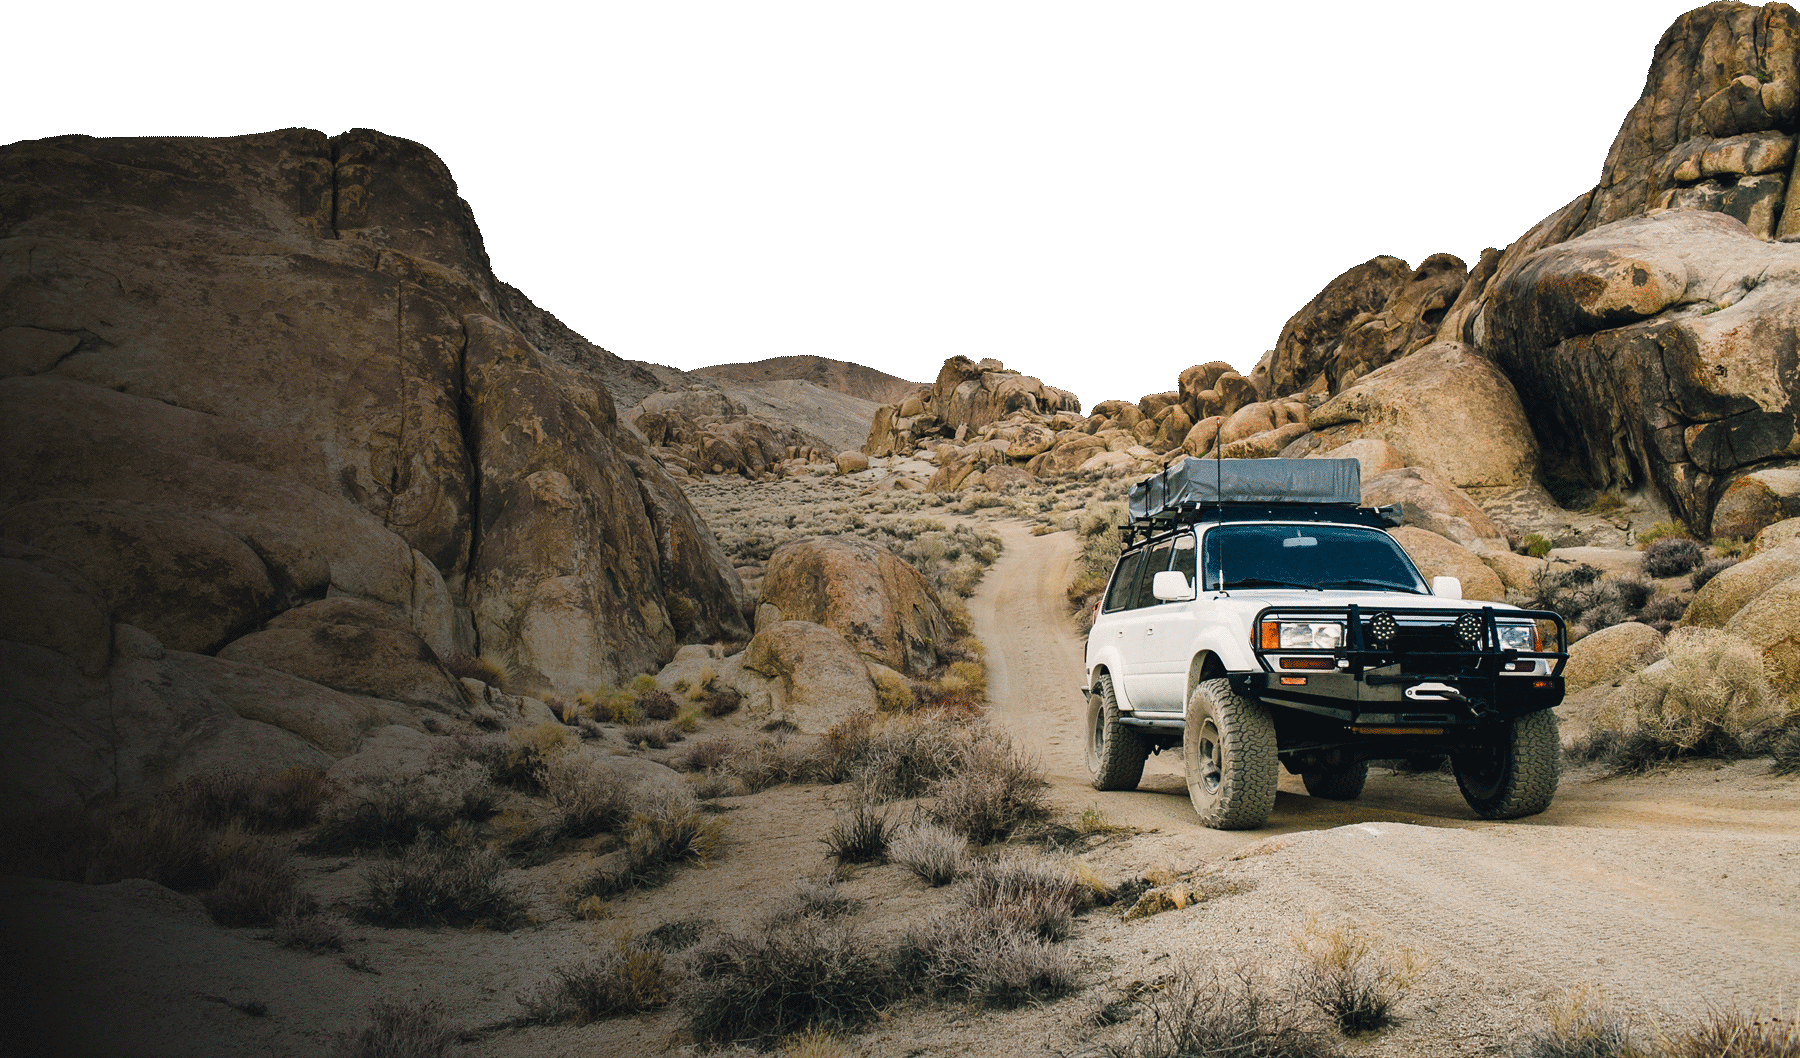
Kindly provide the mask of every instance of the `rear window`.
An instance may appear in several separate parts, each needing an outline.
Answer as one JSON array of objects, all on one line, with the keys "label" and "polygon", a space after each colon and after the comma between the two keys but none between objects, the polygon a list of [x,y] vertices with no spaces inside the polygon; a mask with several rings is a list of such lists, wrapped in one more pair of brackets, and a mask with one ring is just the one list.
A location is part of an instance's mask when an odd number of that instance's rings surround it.
[{"label": "rear window", "polygon": [[1136,593],[1138,572],[1142,566],[1144,552],[1140,550],[1126,555],[1121,560],[1114,573],[1104,606],[1106,612],[1131,608]]}]

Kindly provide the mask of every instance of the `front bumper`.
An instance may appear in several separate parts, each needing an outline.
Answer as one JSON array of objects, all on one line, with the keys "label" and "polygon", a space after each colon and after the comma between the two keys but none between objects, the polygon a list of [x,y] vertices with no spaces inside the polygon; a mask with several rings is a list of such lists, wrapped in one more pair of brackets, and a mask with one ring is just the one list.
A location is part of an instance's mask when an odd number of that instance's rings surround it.
[{"label": "front bumper", "polygon": [[[1265,620],[1297,619],[1342,621],[1348,636],[1340,648],[1253,648],[1261,670],[1230,675],[1236,693],[1350,724],[1375,728],[1459,727],[1503,721],[1559,705],[1565,692],[1561,673],[1568,657],[1566,623],[1551,611],[1478,609],[1455,612],[1424,608],[1349,607],[1266,607],[1251,626],[1259,629]],[[1522,651],[1500,647],[1499,621],[1511,623],[1528,620],[1555,625],[1558,650]],[[1449,617],[1479,619],[1466,625],[1466,636],[1445,649]],[[1407,649],[1400,645],[1406,636],[1430,638],[1433,649]],[[1398,636],[1382,642],[1370,631],[1383,625]],[[1317,663],[1320,667],[1287,668],[1294,658]]]}]

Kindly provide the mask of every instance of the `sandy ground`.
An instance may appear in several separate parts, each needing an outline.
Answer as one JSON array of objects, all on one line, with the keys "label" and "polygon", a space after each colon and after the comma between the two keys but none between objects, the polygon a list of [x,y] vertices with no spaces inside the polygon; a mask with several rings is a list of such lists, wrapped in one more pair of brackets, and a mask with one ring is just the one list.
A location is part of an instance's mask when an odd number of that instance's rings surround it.
[{"label": "sandy ground", "polygon": [[[1076,541],[1066,532],[1035,537],[1020,523],[995,522],[1008,548],[970,604],[977,630],[989,648],[991,718],[1045,763],[1056,803],[1070,816],[1091,805],[1132,832],[1092,838],[1078,851],[1102,876],[1124,881],[1160,869],[1230,894],[1130,923],[1114,907],[1088,913],[1066,943],[1081,963],[1082,992],[1054,1003],[1012,1011],[903,1005],[866,1033],[840,1041],[846,1056],[1069,1055],[1134,1032],[1137,1021],[1099,1028],[1092,1014],[1116,998],[1169,984],[1178,970],[1250,965],[1279,981],[1296,963],[1291,934],[1311,917],[1326,925],[1354,922],[1431,961],[1392,1029],[1346,1043],[1350,1055],[1499,1055],[1571,985],[1595,984],[1623,1010],[1683,1017],[1732,1003],[1792,1006],[1800,992],[1800,780],[1770,776],[1767,761],[1676,768],[1625,780],[1568,774],[1551,810],[1529,820],[1497,825],[1472,818],[1448,775],[1373,774],[1363,799],[1349,804],[1313,800],[1286,775],[1268,828],[1247,834],[1210,831],[1195,824],[1175,754],[1154,757],[1139,791],[1098,793],[1088,785],[1080,751],[1082,647],[1062,603]],[[519,997],[586,953],[668,921],[703,918],[709,930],[749,928],[797,880],[823,877],[831,868],[819,839],[849,795],[842,787],[790,786],[721,801],[727,841],[715,865],[614,902],[613,917],[593,923],[571,918],[558,896],[584,863],[560,862],[508,874],[530,898],[540,924],[512,933],[352,926],[344,955],[311,955],[278,949],[261,930],[212,927],[195,901],[142,881],[97,887],[0,878],[9,1006],[0,1009],[0,1055],[320,1055],[379,998],[438,1001],[468,1036],[451,1054],[500,1058],[690,1053],[674,1011],[578,1027],[498,1028],[520,1013]],[[843,888],[863,902],[856,928],[878,939],[940,912],[950,899],[893,865],[855,869]],[[341,910],[361,877],[358,860],[305,860],[305,883],[326,906]]]}]

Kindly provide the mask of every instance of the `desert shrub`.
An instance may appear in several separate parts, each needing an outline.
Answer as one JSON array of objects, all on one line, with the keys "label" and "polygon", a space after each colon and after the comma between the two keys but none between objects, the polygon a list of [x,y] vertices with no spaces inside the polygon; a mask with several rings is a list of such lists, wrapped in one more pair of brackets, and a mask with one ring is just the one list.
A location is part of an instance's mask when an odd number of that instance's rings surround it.
[{"label": "desert shrub", "polygon": [[1639,614],[1639,619],[1664,633],[1669,632],[1685,613],[1688,603],[1679,597],[1667,594],[1658,594],[1647,603]]},{"label": "desert shrub", "polygon": [[795,1034],[819,1029],[853,1031],[873,1021],[892,996],[892,981],[886,959],[860,941],[847,925],[803,918],[778,925],[768,924],[749,934],[728,934],[703,947],[692,956],[693,978],[681,996],[689,1031],[701,1044],[770,1043]]},{"label": "desert shrub", "polygon": [[1531,533],[1524,538],[1521,545],[1524,554],[1534,558],[1546,558],[1554,547],[1552,541],[1537,533]]},{"label": "desert shrub", "polygon": [[1669,1058],[1800,1058],[1800,1020],[1763,1015],[1735,1009],[1712,1010],[1708,1015],[1669,1034],[1662,1048]]},{"label": "desert shrub", "polygon": [[1645,548],[1659,541],[1666,539],[1688,537],[1688,531],[1684,526],[1673,522],[1657,522],[1639,533],[1636,538],[1638,545]]},{"label": "desert shrub", "polygon": [[214,838],[213,858],[222,866],[221,877],[213,888],[201,895],[201,901],[215,922],[224,927],[273,925],[285,915],[310,916],[317,908],[316,900],[299,890],[296,871],[286,850],[267,840],[250,837],[240,832],[228,831]]},{"label": "desert shrub", "polygon": [[562,754],[551,758],[541,769],[539,783],[552,806],[551,817],[538,835],[539,840],[549,841],[566,838],[585,838],[613,829],[626,819],[640,790],[633,784],[623,782],[617,774],[602,768],[578,754]]},{"label": "desert shrub", "polygon": [[1772,739],[1770,749],[1773,760],[1773,768],[1776,774],[1792,774],[1800,771],[1800,724],[1791,724]]},{"label": "desert shrub", "polygon": [[897,673],[890,670],[883,669],[874,674],[874,681],[879,709],[885,713],[908,712],[916,708],[918,702],[917,697],[910,683]]},{"label": "desert shrub", "polygon": [[828,728],[813,747],[812,755],[815,776],[825,782],[840,783],[853,777],[868,754],[877,721],[875,714],[862,712],[849,716]]},{"label": "desert shrub", "polygon": [[620,940],[613,949],[587,961],[553,971],[552,979],[519,998],[529,1020],[542,1024],[586,1024],[612,1017],[658,1009],[668,1004],[679,976],[668,966],[665,952],[661,948],[635,945]]},{"label": "desert shrub", "polygon": [[706,863],[716,852],[722,840],[722,823],[703,812],[693,797],[682,791],[656,791],[643,796],[625,824],[622,862],[603,867],[578,887],[574,895],[606,898],[633,890],[662,886],[683,863]]},{"label": "desert shrub", "polygon": [[993,735],[973,747],[963,767],[933,783],[928,791],[935,800],[928,812],[939,823],[962,834],[978,845],[1006,838],[1019,824],[1048,819],[1047,784],[1041,767],[1013,747],[1005,737]]},{"label": "desert shrub", "polygon": [[1761,653],[1754,645],[1718,630],[1686,628],[1673,631],[1664,644],[1666,661],[1632,676],[1596,718],[1594,732],[1574,749],[1579,758],[1603,761],[1619,772],[1642,771],[1656,763],[1683,757],[1740,757],[1779,729],[1786,703],[1768,681]]},{"label": "desert shrub", "polygon": [[442,1006],[435,1003],[412,1004],[398,1000],[380,1000],[369,1008],[370,1024],[338,1038],[332,1052],[333,1058],[444,1058],[457,1033],[446,1022]]},{"label": "desert shrub", "polygon": [[637,707],[637,697],[628,689],[598,689],[579,693],[575,699],[576,712],[599,723],[628,724],[642,719]]},{"label": "desert shrub", "polygon": [[1697,592],[1720,573],[1736,564],[1738,560],[1734,557],[1723,557],[1709,560],[1693,571],[1690,577],[1690,587]]},{"label": "desert shrub", "polygon": [[832,856],[840,863],[867,863],[880,861],[886,855],[892,823],[887,811],[878,809],[867,801],[859,798],[848,812],[839,812],[822,841]]},{"label": "desert shrub", "polygon": [[1067,938],[1075,914],[1087,906],[1089,891],[1073,868],[1064,863],[1039,856],[1014,856],[993,860],[975,860],[969,864],[958,887],[958,899],[967,909],[991,911],[997,921],[1028,934],[1052,941]]},{"label": "desert shrub", "polygon": [[378,779],[347,789],[323,807],[320,823],[305,847],[315,852],[338,853],[412,844],[427,832],[446,830],[460,820],[481,820],[492,814],[497,804],[497,795],[484,767],[473,760],[431,771]]},{"label": "desert shrub", "polygon": [[291,768],[278,773],[249,774],[230,772],[216,772],[192,778],[172,786],[161,798],[175,810],[214,828],[233,826],[252,832],[280,832],[306,827],[313,823],[331,787],[323,772],[316,769]]},{"label": "desert shrub", "polygon": [[1534,1029],[1516,1042],[1512,1050],[1513,1058],[1647,1058],[1630,1040],[1627,1024],[1601,1002],[1597,992],[1585,985],[1570,990],[1548,1013],[1547,1025]]},{"label": "desert shrub", "polygon": [[653,687],[639,695],[637,702],[638,709],[647,718],[654,721],[670,721],[677,715],[677,706],[673,696]]},{"label": "desert shrub", "polygon": [[513,728],[503,735],[459,739],[455,752],[482,763],[494,783],[530,793],[542,792],[538,781],[547,759],[571,747],[573,740],[566,725],[545,723],[527,728]]},{"label": "desert shrub", "polygon": [[735,713],[742,705],[742,694],[734,688],[721,685],[707,690],[702,701],[702,710],[709,716],[717,718]]},{"label": "desert shrub", "polygon": [[1206,974],[1185,970],[1146,1004],[1146,1012],[1125,1041],[1099,1048],[1098,1058],[1334,1058],[1341,1053],[1329,1040],[1308,1029],[1292,1004],[1269,987],[1248,968]]},{"label": "desert shrub", "polygon": [[854,762],[857,781],[873,796],[889,798],[911,798],[923,795],[933,784],[964,768],[985,731],[984,727],[939,711],[892,718],[873,727],[862,745],[860,758]]},{"label": "desert shrub", "polygon": [[1619,512],[1627,507],[1626,502],[1614,492],[1610,491],[1598,494],[1587,507],[1588,513],[1603,516]]},{"label": "desert shrub", "polygon": [[711,924],[709,919],[689,918],[662,923],[644,934],[640,941],[640,945],[658,948],[666,952],[674,953],[686,950],[698,942],[703,930]]},{"label": "desert shrub", "polygon": [[912,990],[940,998],[952,998],[1001,1007],[1055,998],[1073,992],[1077,986],[1074,958],[991,909],[964,909],[908,931],[894,955],[895,977]]},{"label": "desert shrub", "polygon": [[1689,538],[1669,536],[1656,540],[1645,548],[1642,561],[1643,570],[1651,576],[1660,578],[1678,576],[1689,572],[1702,563],[1703,557],[1699,544]]},{"label": "desert shrub", "polygon": [[861,908],[862,902],[848,895],[831,878],[821,881],[809,881],[798,883],[777,899],[766,919],[772,925],[793,921],[802,917],[830,920],[852,914]]},{"label": "desert shrub", "polygon": [[314,913],[301,913],[296,910],[289,910],[280,915],[275,921],[269,937],[282,947],[317,954],[343,951],[346,943],[343,926],[335,917]]},{"label": "desert shrub", "polygon": [[1369,1032],[1393,1023],[1393,1010],[1408,992],[1423,967],[1418,955],[1410,949],[1385,949],[1377,937],[1348,924],[1324,930],[1314,917],[1293,934],[1293,944],[1303,960],[1294,986],[1300,998],[1316,1007],[1349,1036]]},{"label": "desert shrub", "polygon": [[675,724],[667,722],[652,724],[633,725],[621,729],[620,733],[628,745],[639,745],[652,749],[662,749],[673,743],[683,741],[685,736]]},{"label": "desert shrub", "polygon": [[965,867],[969,850],[969,839],[958,833],[924,819],[900,826],[889,842],[888,854],[891,860],[905,867],[918,877],[933,886],[944,886],[955,880]]},{"label": "desert shrub", "polygon": [[810,777],[816,769],[813,755],[807,748],[778,736],[773,738],[764,737],[751,742],[737,744],[723,763],[723,768],[739,779],[753,792],[782,783],[802,781]]},{"label": "desert shrub", "polygon": [[369,868],[360,897],[352,903],[353,914],[362,922],[389,927],[486,924],[499,929],[510,929],[523,917],[523,906],[513,892],[498,880],[503,860],[491,850],[428,838]]},{"label": "desert shrub", "polygon": [[1712,540],[1712,547],[1721,557],[1732,558],[1741,558],[1750,541],[1742,537],[1722,537]]},{"label": "desert shrub", "polygon": [[443,666],[452,675],[460,679],[475,679],[497,688],[502,687],[505,681],[505,672],[497,663],[485,658],[464,653],[454,653],[442,659]]},{"label": "desert shrub", "polygon": [[717,737],[693,743],[669,761],[674,768],[686,771],[717,771],[722,769],[727,761],[738,749],[737,741],[729,738]]}]

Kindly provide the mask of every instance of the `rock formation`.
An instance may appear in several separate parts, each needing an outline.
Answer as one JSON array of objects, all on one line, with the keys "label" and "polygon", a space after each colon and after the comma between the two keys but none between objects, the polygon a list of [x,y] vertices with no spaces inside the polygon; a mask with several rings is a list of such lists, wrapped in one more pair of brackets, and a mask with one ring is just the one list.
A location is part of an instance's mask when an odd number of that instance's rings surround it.
[{"label": "rock formation", "polygon": [[[382,706],[384,719],[413,724],[470,722],[485,708],[436,659],[453,651],[482,654],[505,668],[519,687],[542,691],[612,682],[652,667],[686,640],[746,636],[742,590],[716,542],[665,471],[618,422],[597,351],[493,279],[474,220],[443,164],[423,146],[362,129],[333,138],[305,129],[225,139],[52,139],[0,148],[0,534],[7,542],[5,573],[51,632],[8,620],[6,722],[43,736],[7,749],[8,793],[66,801],[182,773],[208,744],[260,745],[275,765],[353,746],[369,716],[336,698],[301,719],[265,711],[248,720],[183,656],[218,654],[240,668],[278,673]],[[341,599],[364,608],[355,620],[301,618]],[[125,700],[142,723],[106,728]],[[317,718],[334,710],[351,719],[322,733]],[[21,771],[20,752],[56,761]]]},{"label": "rock formation", "polygon": [[909,675],[921,675],[939,664],[939,651],[955,637],[937,593],[916,569],[892,553],[861,540],[816,536],[784,544],[771,555],[762,587],[763,602],[777,609],[787,624],[809,621],[840,632],[864,657]]},{"label": "rock formation", "polygon": [[750,382],[793,380],[806,381],[825,389],[882,403],[898,403],[919,390],[919,385],[864,365],[809,355],[776,357],[754,362],[719,364],[698,369],[692,373],[711,378]]}]

